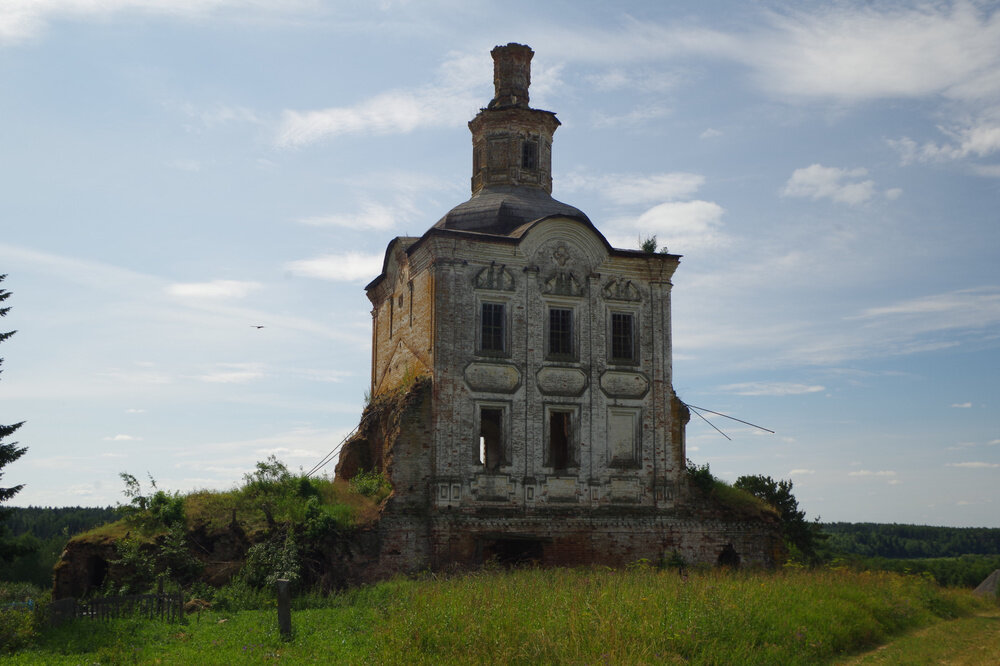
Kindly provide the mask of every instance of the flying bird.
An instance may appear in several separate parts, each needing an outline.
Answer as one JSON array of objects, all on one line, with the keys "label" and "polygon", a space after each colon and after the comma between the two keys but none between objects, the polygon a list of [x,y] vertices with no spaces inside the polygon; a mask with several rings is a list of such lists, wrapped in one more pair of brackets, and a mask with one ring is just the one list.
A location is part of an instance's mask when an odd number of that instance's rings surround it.
[{"label": "flying bird", "polygon": [[257,329],[261,329],[265,327],[264,325],[251,325],[251,327],[253,327]]}]

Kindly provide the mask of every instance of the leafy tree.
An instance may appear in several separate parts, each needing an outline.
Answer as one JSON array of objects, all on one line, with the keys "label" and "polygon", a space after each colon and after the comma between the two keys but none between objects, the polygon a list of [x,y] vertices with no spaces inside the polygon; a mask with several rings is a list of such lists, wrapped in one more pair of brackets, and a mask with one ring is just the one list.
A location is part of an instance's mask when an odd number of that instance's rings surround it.
[{"label": "leafy tree", "polygon": [[[23,422],[10,425],[0,425],[0,470],[9,464],[17,460],[27,451],[27,447],[18,447],[16,442],[3,442],[22,426]],[[17,556],[31,551],[26,544],[13,542],[8,535],[4,520],[9,512],[0,506],[0,563],[5,563]],[[10,487],[0,487],[0,504],[5,503],[23,488],[23,484]],[[0,332],[0,343],[13,336],[16,331]],[[0,303],[4,302],[12,293],[7,290],[0,288]],[[6,316],[11,307],[0,307],[0,317]],[[6,274],[1,274],[0,283],[6,278]],[[0,471],[0,480],[4,473]],[[4,359],[0,358],[0,366]]]},{"label": "leafy tree", "polygon": [[776,482],[771,477],[762,475],[740,476],[733,486],[752,494],[774,506],[780,514],[784,539],[794,557],[799,555],[812,564],[819,560],[817,548],[826,537],[822,532],[818,522],[810,522],[805,519],[805,512],[799,509],[797,501],[791,491],[793,486],[792,480],[780,480]]}]

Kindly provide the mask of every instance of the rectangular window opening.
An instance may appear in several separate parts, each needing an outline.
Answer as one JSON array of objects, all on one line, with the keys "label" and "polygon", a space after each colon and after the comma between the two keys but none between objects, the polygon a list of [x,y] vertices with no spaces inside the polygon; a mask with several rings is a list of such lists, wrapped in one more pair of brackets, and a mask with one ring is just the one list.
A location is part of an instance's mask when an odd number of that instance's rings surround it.
[{"label": "rectangular window opening", "polygon": [[573,356],[573,347],[572,310],[563,308],[549,308],[549,325],[548,354],[555,356]]},{"label": "rectangular window opening", "polygon": [[481,350],[485,352],[494,352],[501,353],[505,351],[505,305],[501,303],[483,303],[481,309]]},{"label": "rectangular window opening", "polygon": [[413,323],[413,310],[414,288],[413,282],[412,280],[408,282],[408,295],[409,299],[408,306],[408,310],[409,326],[412,327]]},{"label": "rectangular window opening", "polygon": [[525,169],[537,169],[538,145],[537,141],[529,140],[525,140],[522,145],[522,161],[521,166]]},{"label": "rectangular window opening", "polygon": [[572,421],[570,412],[552,411],[550,415],[549,430],[549,461],[552,468],[556,471],[565,470],[572,463],[571,452],[571,433]]},{"label": "rectangular window opening", "polygon": [[479,457],[479,462],[488,470],[498,470],[503,462],[503,410],[499,408],[490,408],[482,407],[480,412]]},{"label": "rectangular window opening", "polygon": [[611,313],[611,356],[613,360],[630,362],[635,360],[634,337],[634,316],[630,313]]}]

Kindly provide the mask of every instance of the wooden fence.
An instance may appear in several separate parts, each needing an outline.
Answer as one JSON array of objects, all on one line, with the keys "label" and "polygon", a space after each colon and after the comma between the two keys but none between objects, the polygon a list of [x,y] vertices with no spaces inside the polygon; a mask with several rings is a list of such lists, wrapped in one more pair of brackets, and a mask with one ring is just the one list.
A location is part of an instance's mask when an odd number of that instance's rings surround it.
[{"label": "wooden fence", "polygon": [[95,598],[84,601],[68,598],[53,601],[49,606],[52,623],[56,625],[77,618],[89,618],[99,620],[106,620],[126,616],[133,616],[176,622],[184,620],[183,595],[180,591],[172,593],[163,593],[139,595],[126,595]]}]

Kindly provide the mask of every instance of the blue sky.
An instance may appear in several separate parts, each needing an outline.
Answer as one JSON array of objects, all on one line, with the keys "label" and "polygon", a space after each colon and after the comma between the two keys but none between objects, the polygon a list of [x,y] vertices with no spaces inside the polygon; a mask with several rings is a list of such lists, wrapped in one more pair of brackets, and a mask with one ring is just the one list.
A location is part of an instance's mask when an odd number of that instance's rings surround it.
[{"label": "blue sky", "polygon": [[713,417],[730,442],[695,417],[688,429],[689,457],[729,481],[744,473],[789,478],[809,518],[1000,527],[1000,228],[1000,14],[995,3],[565,2],[324,2],[317,0],[5,0],[0,7],[0,268],[13,295],[2,329],[20,331],[3,345],[0,422],[28,421],[17,435],[30,452],[4,471],[4,484],[25,483],[16,505],[102,505],[121,499],[120,471],[153,476],[166,489],[228,488],[272,452],[293,468],[310,468],[357,423],[368,381],[371,319],[362,286],[379,272],[382,250],[395,235],[419,235],[469,194],[471,143],[466,123],[492,96],[491,47],[515,40],[535,49],[531,105],[559,113],[553,160],[554,196],[585,211],[615,245],[632,247],[649,234],[683,257],[674,285],[675,388],[684,401],[766,426],[774,435]]}]

